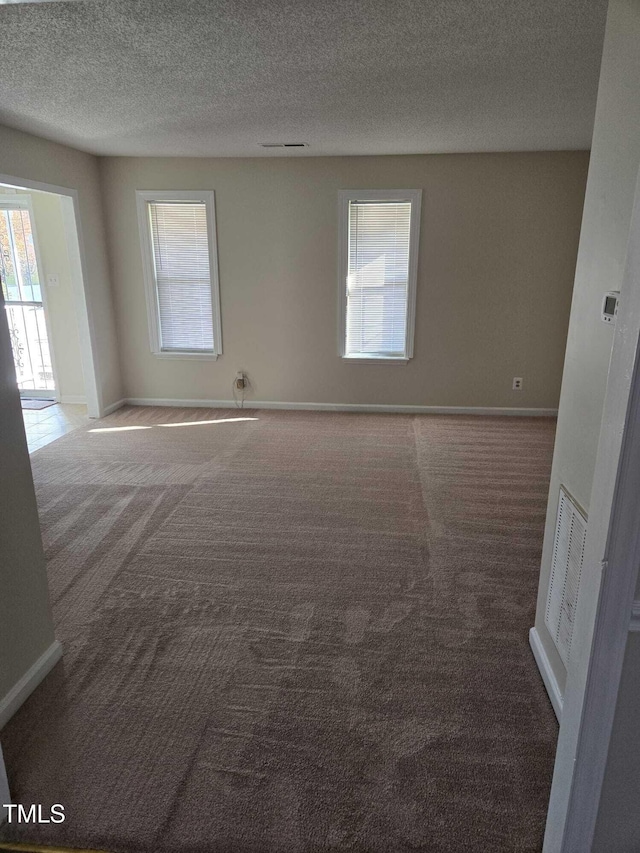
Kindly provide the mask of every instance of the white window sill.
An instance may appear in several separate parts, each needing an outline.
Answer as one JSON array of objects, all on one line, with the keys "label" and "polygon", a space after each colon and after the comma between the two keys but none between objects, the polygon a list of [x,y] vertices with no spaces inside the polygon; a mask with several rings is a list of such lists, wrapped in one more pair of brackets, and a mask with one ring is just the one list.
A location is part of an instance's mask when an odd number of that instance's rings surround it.
[{"label": "white window sill", "polygon": [[156,358],[169,359],[182,359],[208,361],[215,361],[218,359],[219,355],[215,353],[180,352],[159,351],[161,352],[153,352],[153,354]]},{"label": "white window sill", "polygon": [[361,364],[383,364],[388,365],[392,364],[397,365],[405,365],[409,363],[409,358],[403,357],[379,356],[366,356],[344,355],[340,357],[346,362]]}]

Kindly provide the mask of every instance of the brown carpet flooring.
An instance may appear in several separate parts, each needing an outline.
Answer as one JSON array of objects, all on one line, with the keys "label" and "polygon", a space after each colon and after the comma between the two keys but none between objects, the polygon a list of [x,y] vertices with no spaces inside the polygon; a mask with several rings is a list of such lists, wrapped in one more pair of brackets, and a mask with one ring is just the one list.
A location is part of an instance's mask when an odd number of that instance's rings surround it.
[{"label": "brown carpet flooring", "polygon": [[1,838],[133,853],[338,851],[460,853],[527,853],[540,850],[558,727],[529,650],[555,422],[551,420],[284,412],[128,408],[44,447],[32,457],[58,637],[64,645],[64,659],[4,729],[1,739],[16,801],[64,804],[65,824],[5,829]]}]

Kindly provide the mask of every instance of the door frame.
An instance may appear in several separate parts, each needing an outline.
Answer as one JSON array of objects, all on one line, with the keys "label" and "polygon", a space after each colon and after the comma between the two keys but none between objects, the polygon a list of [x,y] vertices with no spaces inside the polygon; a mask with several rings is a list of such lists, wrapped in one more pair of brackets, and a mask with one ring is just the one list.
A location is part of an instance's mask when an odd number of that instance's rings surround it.
[{"label": "door frame", "polygon": [[587,853],[592,849],[629,632],[640,630],[640,598],[636,598],[640,557],[640,337],[640,178],[636,188],[619,309],[613,342],[591,500],[582,583],[578,599],[571,658],[569,664],[544,843],[543,853]]},{"label": "door frame", "polygon": [[48,296],[45,281],[46,275],[39,246],[37,229],[32,200],[29,195],[23,195],[19,192],[12,194],[5,194],[0,186],[0,210],[13,209],[26,209],[29,215],[37,268],[41,279],[40,287],[44,317],[53,376],[54,388],[52,392],[44,389],[35,389],[31,395],[25,390],[20,389],[21,396],[48,399],[52,397],[58,403],[60,399],[60,393],[54,342],[51,333],[51,325],[49,315]]},{"label": "door frame", "polygon": [[86,256],[81,221],[78,190],[0,173],[0,183],[18,191],[33,190],[57,194],[60,198],[70,264],[74,304],[78,326],[82,366],[84,379],[87,413],[90,418],[100,418],[103,412],[103,403],[101,389],[97,380],[98,366],[95,325],[86,292],[86,283],[88,279]]}]

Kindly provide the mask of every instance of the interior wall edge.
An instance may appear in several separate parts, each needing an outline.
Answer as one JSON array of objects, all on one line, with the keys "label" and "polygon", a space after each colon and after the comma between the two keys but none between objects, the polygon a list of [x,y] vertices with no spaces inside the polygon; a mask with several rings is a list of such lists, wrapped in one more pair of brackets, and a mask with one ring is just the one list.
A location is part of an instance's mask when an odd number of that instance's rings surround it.
[{"label": "interior wall edge", "polygon": [[4,182],[16,186],[56,193],[66,198],[72,198],[84,279],[84,290],[88,323],[91,329],[91,340],[97,387],[98,409],[118,398],[122,392],[122,379],[113,302],[113,288],[107,272],[106,228],[104,219],[102,191],[100,186],[98,157],[75,148],[0,123],[0,172]]},{"label": "interior wall edge", "polygon": [[39,685],[62,657],[63,649],[59,641],[55,640],[29,668],[0,701],[0,731],[9,720]]}]

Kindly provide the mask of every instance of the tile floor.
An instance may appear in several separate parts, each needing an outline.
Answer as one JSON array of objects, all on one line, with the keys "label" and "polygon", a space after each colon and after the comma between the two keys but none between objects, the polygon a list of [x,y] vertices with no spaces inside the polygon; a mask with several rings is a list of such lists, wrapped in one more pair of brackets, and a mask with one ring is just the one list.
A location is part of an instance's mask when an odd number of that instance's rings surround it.
[{"label": "tile floor", "polygon": [[31,454],[35,451],[88,422],[86,405],[68,404],[55,404],[44,409],[38,410],[23,410],[23,416],[29,451]]}]

